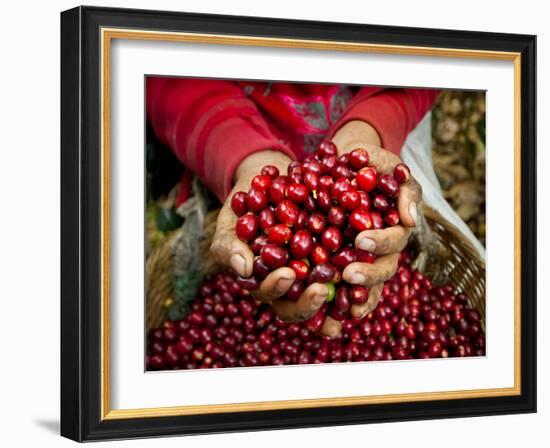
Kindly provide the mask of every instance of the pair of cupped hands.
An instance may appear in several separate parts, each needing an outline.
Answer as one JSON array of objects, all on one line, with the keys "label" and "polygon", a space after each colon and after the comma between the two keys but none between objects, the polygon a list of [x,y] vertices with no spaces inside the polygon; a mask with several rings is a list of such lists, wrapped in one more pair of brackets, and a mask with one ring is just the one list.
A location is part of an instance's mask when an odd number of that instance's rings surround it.
[{"label": "pair of cupped hands", "polygon": [[[412,175],[407,182],[401,185],[397,206],[400,217],[400,225],[378,230],[367,230],[358,234],[355,240],[356,247],[377,254],[377,259],[373,264],[358,262],[350,263],[343,271],[343,279],[351,284],[355,284],[370,288],[368,301],[364,304],[352,306],[351,313],[354,318],[360,319],[377,307],[384,281],[393,276],[398,266],[399,254],[405,247],[417,220],[417,207],[422,195],[421,188]],[[242,277],[252,276],[254,256],[248,245],[237,238],[235,231],[237,217],[232,210],[230,204],[232,195],[238,191],[248,191],[252,179],[264,165],[275,165],[283,174],[292,160],[281,152],[265,150],[253,154],[242,161],[235,172],[234,186],[220,212],[217,221],[216,231],[212,241],[211,252],[223,264],[230,267]],[[295,273],[290,267],[282,267],[271,272],[263,281],[258,289],[252,292],[253,297],[272,306],[276,314],[284,321],[303,321],[313,316],[326,300],[329,290],[325,284],[315,283],[308,286],[297,301],[280,300],[295,281]],[[395,166],[402,162],[396,155],[382,148],[380,139],[375,129],[367,123],[360,121],[351,121],[340,128],[332,138],[333,143],[338,147],[338,156],[360,147],[368,150],[371,165],[384,173],[391,174]],[[324,336],[335,337],[341,335],[341,324],[337,320],[327,317],[320,331]]]}]

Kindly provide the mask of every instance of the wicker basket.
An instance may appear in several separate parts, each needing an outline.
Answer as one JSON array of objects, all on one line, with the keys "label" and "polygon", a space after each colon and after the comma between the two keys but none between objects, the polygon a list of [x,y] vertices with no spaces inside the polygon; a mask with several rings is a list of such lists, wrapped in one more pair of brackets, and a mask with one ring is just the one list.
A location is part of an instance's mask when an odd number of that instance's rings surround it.
[{"label": "wicker basket", "polygon": [[[431,242],[438,246],[436,250],[432,250],[420,269],[432,278],[434,284],[450,283],[467,295],[470,301],[469,305],[481,313],[483,328],[485,320],[485,262],[471,243],[462,235],[458,229],[447,221],[436,211],[426,206],[423,206],[425,220],[433,237]],[[172,302],[172,274],[174,262],[173,245],[182,229],[171,233],[149,256],[146,263],[146,307],[147,329],[155,328],[161,325],[165,319],[166,306]],[[217,212],[210,212],[207,217],[205,227],[205,237],[201,244],[201,250],[205,273],[211,273],[220,268],[208,253],[216,222]]]},{"label": "wicker basket", "polygon": [[432,278],[435,284],[450,283],[467,295],[469,299],[469,305],[480,313],[483,328],[485,321],[485,281],[486,277],[485,266],[485,261],[469,240],[465,238],[457,228],[446,220],[434,209],[424,206],[423,211],[427,222],[437,239],[445,249],[443,255],[429,260],[424,272]]},{"label": "wicker basket", "polygon": [[[173,279],[174,255],[173,246],[182,231],[181,228],[169,234],[163,242],[154,249],[148,257],[146,263],[146,318],[148,331],[152,328],[158,327],[165,321],[165,313],[166,307],[172,302],[173,288]],[[200,248],[203,255],[203,269],[205,273],[212,273],[218,270],[220,267],[214,258],[208,256],[210,246],[215,230],[218,211],[213,211],[208,213],[205,221],[204,238],[200,243]]]}]

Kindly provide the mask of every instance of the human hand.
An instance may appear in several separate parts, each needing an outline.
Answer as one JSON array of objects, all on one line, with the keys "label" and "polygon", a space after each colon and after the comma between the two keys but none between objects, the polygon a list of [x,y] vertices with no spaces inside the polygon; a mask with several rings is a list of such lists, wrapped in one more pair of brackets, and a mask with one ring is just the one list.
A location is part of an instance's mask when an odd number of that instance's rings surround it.
[{"label": "human hand", "polygon": [[[356,262],[350,264],[343,270],[343,277],[347,282],[364,286],[370,289],[368,301],[361,305],[353,305],[351,309],[352,316],[359,319],[375,309],[378,303],[384,282],[395,274],[398,264],[400,252],[406,247],[410,235],[417,222],[417,206],[422,197],[422,191],[420,185],[411,175],[408,180],[400,186],[400,191],[397,200],[397,208],[400,218],[400,224],[383,229],[375,230],[366,230],[358,234],[355,240],[356,247],[377,255],[377,260],[373,264],[368,263]],[[387,174],[392,174],[395,166],[402,162],[398,156],[382,148],[380,138],[372,126],[365,122],[359,121],[352,121],[347,123],[338,130],[332,139],[338,149],[339,155],[349,152],[357,148],[365,148],[369,154],[370,164],[376,167],[378,171]]]},{"label": "human hand", "polygon": [[[252,178],[258,174],[259,168],[268,165],[276,166],[282,174],[286,172],[291,159],[279,152],[266,150],[251,155],[241,162],[234,176],[234,187],[228,196],[218,216],[216,228],[211,247],[212,255],[218,259],[223,265],[228,266],[243,277],[250,277],[253,273],[254,255],[247,243],[238,239],[235,230],[237,218],[230,205],[233,194],[238,191],[248,191]],[[313,283],[306,288],[297,301],[290,301],[281,299],[295,281],[296,275],[290,267],[282,267],[271,272],[261,283],[258,289],[252,291],[253,297],[272,306],[275,312],[284,321],[301,321],[306,320],[313,316],[325,301],[329,293],[329,289],[327,285],[319,283]],[[328,317],[320,331],[323,335],[334,337],[340,334],[342,324]]]}]

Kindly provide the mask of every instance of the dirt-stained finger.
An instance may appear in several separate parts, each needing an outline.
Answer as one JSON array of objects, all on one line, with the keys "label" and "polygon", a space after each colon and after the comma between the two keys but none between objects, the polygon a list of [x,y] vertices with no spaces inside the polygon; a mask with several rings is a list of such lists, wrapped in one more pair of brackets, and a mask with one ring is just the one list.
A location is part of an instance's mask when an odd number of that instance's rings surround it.
[{"label": "dirt-stained finger", "polygon": [[319,332],[321,335],[326,336],[330,338],[335,338],[341,335],[342,329],[342,323],[334,319],[329,316],[327,316]]},{"label": "dirt-stained finger", "polygon": [[397,206],[401,222],[407,227],[412,228],[416,226],[419,204],[422,198],[422,189],[419,183],[411,176],[407,181],[407,182],[401,185],[400,192],[398,198]]},{"label": "dirt-stained finger", "polygon": [[411,234],[411,229],[400,225],[384,228],[386,229],[366,230],[359,233],[355,239],[355,245],[360,249],[379,255],[384,255],[402,251],[405,247]]},{"label": "dirt-stained finger", "polygon": [[352,305],[351,309],[351,313],[353,317],[357,319],[361,319],[376,308],[380,299],[383,286],[383,283],[380,283],[370,288],[369,295],[367,302],[361,305],[357,304]]},{"label": "dirt-stained finger", "polygon": [[236,235],[235,230],[235,226],[237,219],[227,202],[221,209],[216,222],[216,230],[213,237],[210,250],[212,254],[222,265],[230,267],[243,277],[248,277],[252,275],[254,256],[247,243],[239,240]]},{"label": "dirt-stained finger", "polygon": [[371,287],[392,277],[396,271],[398,265],[399,253],[394,253],[378,257],[374,263],[355,262],[348,265],[343,272],[343,277],[347,282],[367,287]]},{"label": "dirt-stained finger", "polygon": [[296,278],[293,270],[287,267],[283,267],[271,272],[261,283],[259,288],[251,292],[252,296],[258,300],[266,302],[270,302],[283,296],[293,284]]},{"label": "dirt-stained finger", "polygon": [[297,301],[279,300],[272,301],[272,306],[276,314],[284,321],[303,321],[312,317],[323,304],[328,296],[329,290],[325,284],[317,283],[310,284]]}]

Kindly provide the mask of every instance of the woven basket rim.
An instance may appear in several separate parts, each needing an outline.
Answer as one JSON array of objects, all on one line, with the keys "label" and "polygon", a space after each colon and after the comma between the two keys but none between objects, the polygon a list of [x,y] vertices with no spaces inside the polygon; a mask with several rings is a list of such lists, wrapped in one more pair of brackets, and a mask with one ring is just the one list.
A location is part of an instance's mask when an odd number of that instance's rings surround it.
[{"label": "woven basket rim", "polygon": [[445,227],[445,230],[452,234],[452,236],[459,240],[464,249],[469,253],[467,254],[474,258],[475,263],[485,269],[485,259],[481,256],[479,252],[469,239],[465,237],[463,233],[453,224],[441,215],[438,211],[422,202],[422,206],[425,216],[431,220],[439,223]]}]

